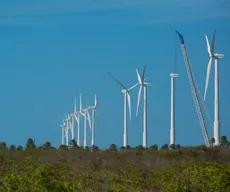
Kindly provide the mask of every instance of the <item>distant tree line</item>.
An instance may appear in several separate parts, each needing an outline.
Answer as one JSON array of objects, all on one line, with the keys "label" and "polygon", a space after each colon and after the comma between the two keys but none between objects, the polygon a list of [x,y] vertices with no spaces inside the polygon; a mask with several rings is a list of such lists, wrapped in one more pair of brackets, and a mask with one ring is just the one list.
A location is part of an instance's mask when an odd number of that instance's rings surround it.
[{"label": "distant tree line", "polygon": [[[43,144],[44,145],[38,146],[36,145],[34,139],[29,138],[26,143],[25,147],[18,145],[19,146],[11,145],[7,146],[6,142],[0,142],[0,150],[18,151],[22,151],[28,149],[57,149],[48,141]],[[156,151],[161,150],[165,150],[169,149],[170,150],[179,149],[183,147],[182,145],[178,144],[177,145],[171,144],[173,145],[164,144],[159,148],[160,147],[156,144],[152,145],[147,149],[143,148],[143,146],[141,145],[135,146],[137,147],[132,148],[128,145],[126,148],[123,146],[119,148],[116,144],[111,144],[107,150],[115,151],[132,150],[130,149],[143,150],[151,150]],[[75,139],[74,139],[69,142],[69,146],[64,145],[60,145],[58,149],[79,148],[87,150],[96,151],[102,150],[97,146],[87,147],[85,148],[81,146],[79,147]],[[230,145],[230,143],[227,138],[226,136],[222,136],[220,140],[220,146],[222,147],[226,147]],[[211,143],[212,145],[215,141],[214,138],[211,139]]]}]

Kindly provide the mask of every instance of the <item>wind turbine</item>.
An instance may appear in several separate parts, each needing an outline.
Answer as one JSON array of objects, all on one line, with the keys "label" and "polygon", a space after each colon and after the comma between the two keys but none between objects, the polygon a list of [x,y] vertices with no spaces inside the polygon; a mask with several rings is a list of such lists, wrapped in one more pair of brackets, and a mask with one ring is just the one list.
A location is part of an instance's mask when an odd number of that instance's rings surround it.
[{"label": "wind turbine", "polygon": [[146,148],[147,148],[147,86],[150,86],[150,83],[148,83],[144,82],[145,79],[144,78],[146,67],[146,65],[145,64],[142,74],[141,78],[137,69],[136,70],[137,75],[140,86],[138,94],[137,106],[136,115],[137,118],[139,105],[140,104],[140,100],[142,89],[143,86],[144,95],[143,102],[144,102],[143,111],[144,109],[143,114],[143,147]]},{"label": "wind turbine", "polygon": [[131,104],[130,91],[140,83],[138,83],[128,89],[120,82],[109,73],[108,73],[112,79],[114,79],[123,89],[122,88],[122,92],[124,95],[124,128],[123,145],[125,147],[127,147],[128,140],[127,129],[127,101],[128,99],[128,104],[129,110],[130,122],[131,120]]},{"label": "wind turbine", "polygon": [[76,106],[76,96],[74,99],[74,107],[73,114],[69,115],[72,117],[72,123],[73,135],[74,133],[74,121],[78,122],[77,123],[77,127],[78,125],[77,130],[77,145],[80,146],[80,123],[81,115],[82,115],[80,111],[77,111]]},{"label": "wind turbine", "polygon": [[65,123],[66,125],[65,130],[66,142],[66,146],[70,145],[69,144],[69,137],[68,132],[69,134],[69,129],[71,129],[72,125],[71,126],[70,118],[69,114],[65,115],[66,119],[65,117]]},{"label": "wind turbine", "polygon": [[80,112],[84,117],[84,148],[88,147],[87,146],[87,139],[86,141],[87,137],[86,133],[87,129],[87,123],[86,125],[87,119],[91,130],[91,124],[90,115],[88,109],[88,103],[85,109],[82,109],[82,104],[81,93],[80,95]]},{"label": "wind turbine", "polygon": [[65,122],[63,118],[62,122],[63,122],[60,126],[62,129],[62,145],[64,145],[64,141],[65,131],[65,125],[66,127]]},{"label": "wind turbine", "polygon": [[174,78],[176,78],[180,75],[172,73],[170,74],[171,80],[171,111],[170,116],[171,114],[171,120],[170,135],[170,145],[173,145],[171,144],[175,145],[175,113],[174,115],[175,111],[175,107],[174,100],[175,102],[174,95],[175,97],[174,88]]},{"label": "wind turbine", "polygon": [[224,58],[224,54],[214,53],[215,41],[216,31],[214,31],[214,33],[213,38],[211,43],[211,47],[210,47],[208,38],[206,34],[205,35],[207,46],[207,48],[209,55],[210,58],[207,66],[207,70],[205,87],[204,96],[204,102],[206,101],[206,97],[209,79],[211,68],[212,63],[212,59],[215,59],[215,67],[214,88],[215,92],[214,97],[214,133],[215,145],[219,145],[220,143],[220,131],[219,124],[220,126],[219,117],[219,63],[218,65],[219,59],[220,59]]},{"label": "wind turbine", "polygon": [[94,106],[89,106],[88,109],[92,109],[92,125],[91,129],[92,135],[91,146],[94,147],[95,145],[95,114],[96,112],[97,123],[98,121],[98,114],[97,110],[98,104],[97,98],[95,93],[94,100]]}]

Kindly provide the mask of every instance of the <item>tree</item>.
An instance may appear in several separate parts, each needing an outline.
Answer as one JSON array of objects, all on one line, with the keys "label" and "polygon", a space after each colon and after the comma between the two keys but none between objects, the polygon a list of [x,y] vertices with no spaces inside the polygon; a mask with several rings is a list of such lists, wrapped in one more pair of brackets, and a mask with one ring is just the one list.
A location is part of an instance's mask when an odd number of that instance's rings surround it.
[{"label": "tree", "polygon": [[9,148],[10,151],[15,151],[16,150],[16,146],[14,145],[10,145]]},{"label": "tree", "polygon": [[29,148],[36,148],[35,141],[30,138],[27,140],[26,146],[27,150]]},{"label": "tree", "polygon": [[155,145],[150,146],[150,150],[151,149],[155,151],[159,150],[158,149],[158,145],[157,144],[153,144]]},{"label": "tree", "polygon": [[5,142],[0,142],[0,149],[6,149],[6,145],[7,146]]},{"label": "tree", "polygon": [[18,146],[17,147],[17,151],[23,151],[23,147],[20,145]]},{"label": "tree", "polygon": [[79,148],[75,139],[74,139],[69,142],[69,143],[72,149],[73,148]]},{"label": "tree", "polygon": [[176,149],[179,149],[183,147],[179,144],[177,144],[176,147]]},{"label": "tree", "polygon": [[176,144],[171,144],[169,147],[169,149],[174,150],[176,148],[175,145]]},{"label": "tree", "polygon": [[229,143],[226,136],[222,136],[220,140],[221,147],[222,146],[228,146],[229,144]]},{"label": "tree", "polygon": [[169,149],[168,144],[163,144],[165,145],[162,145],[161,149],[164,150],[168,149],[168,147]]},{"label": "tree", "polygon": [[130,145],[125,146],[127,147],[121,146],[120,148],[121,152],[123,150],[127,150],[131,149]]},{"label": "tree", "polygon": [[120,151],[124,151],[125,149],[124,145],[123,147],[122,145],[120,148]]},{"label": "tree", "polygon": [[211,146],[213,146],[215,143],[215,139],[213,137],[210,141]]},{"label": "tree", "polygon": [[60,149],[68,149],[68,146],[64,145],[60,145],[59,148]]},{"label": "tree", "polygon": [[109,150],[115,151],[119,150],[117,148],[117,145],[113,144],[111,144],[109,148]]},{"label": "tree", "polygon": [[43,144],[43,148],[50,149],[52,146],[50,142],[48,141]]}]

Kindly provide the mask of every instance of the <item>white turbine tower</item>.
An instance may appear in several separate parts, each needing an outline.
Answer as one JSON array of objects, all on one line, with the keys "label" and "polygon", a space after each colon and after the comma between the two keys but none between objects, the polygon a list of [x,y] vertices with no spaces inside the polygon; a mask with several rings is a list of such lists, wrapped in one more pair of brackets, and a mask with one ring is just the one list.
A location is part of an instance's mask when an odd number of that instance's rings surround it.
[{"label": "white turbine tower", "polygon": [[123,146],[126,147],[127,147],[128,142],[127,127],[127,101],[128,99],[128,104],[129,110],[130,122],[131,120],[131,104],[130,91],[140,83],[137,83],[137,84],[133,86],[128,89],[121,83],[109,73],[108,73],[123,89],[122,88],[122,92],[124,95],[124,129],[123,142]]},{"label": "white turbine tower", "polygon": [[175,105],[174,101],[175,101],[174,95],[175,97],[174,84],[174,78],[176,78],[180,75],[172,73],[170,74],[171,80],[171,109],[170,116],[171,120],[170,131],[170,145],[173,145],[171,144],[175,145]]},{"label": "white turbine tower", "polygon": [[220,143],[220,131],[219,124],[220,126],[219,117],[219,73],[219,64],[218,66],[219,59],[220,59],[224,58],[224,54],[222,54],[214,53],[215,41],[216,31],[214,31],[214,33],[213,38],[211,43],[211,47],[210,47],[207,35],[205,34],[206,41],[207,45],[207,49],[209,54],[210,59],[207,67],[207,71],[205,87],[204,96],[204,102],[206,101],[206,97],[209,79],[211,68],[212,63],[212,59],[215,59],[215,65],[214,90],[215,91],[214,98],[214,133],[215,145],[219,145]]},{"label": "white turbine tower", "polygon": [[75,118],[72,113],[71,115],[70,113],[70,117],[72,121],[71,124],[71,139],[74,140],[75,139],[74,134],[74,122]]},{"label": "white turbine tower", "polygon": [[144,78],[146,67],[145,65],[143,71],[141,78],[137,69],[136,70],[137,75],[140,86],[138,94],[137,107],[136,114],[136,118],[138,114],[138,111],[140,100],[142,89],[143,86],[144,96],[144,105],[143,109],[144,107],[143,116],[143,148],[147,148],[147,86],[150,86],[150,83],[148,83],[144,82]]},{"label": "white turbine tower", "polygon": [[84,148],[88,147],[87,146],[87,131],[86,133],[87,129],[87,119],[89,124],[90,130],[91,128],[91,124],[90,115],[88,109],[88,103],[85,109],[82,109],[82,104],[81,93],[80,95],[80,112],[84,117]]},{"label": "white turbine tower", "polygon": [[95,114],[96,112],[96,117],[98,122],[98,115],[97,111],[98,103],[97,98],[95,93],[94,102],[94,106],[89,106],[88,109],[92,109],[92,125],[91,129],[92,135],[91,146],[94,147],[95,145]]},{"label": "white turbine tower", "polygon": [[62,145],[64,145],[65,129],[66,125],[64,119],[61,121],[63,122],[60,126],[62,130]]}]

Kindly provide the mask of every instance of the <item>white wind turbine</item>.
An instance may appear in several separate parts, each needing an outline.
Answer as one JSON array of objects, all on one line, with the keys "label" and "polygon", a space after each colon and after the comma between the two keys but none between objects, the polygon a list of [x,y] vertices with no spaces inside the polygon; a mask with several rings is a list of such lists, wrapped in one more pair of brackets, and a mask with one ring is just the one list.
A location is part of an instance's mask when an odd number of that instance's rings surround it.
[{"label": "white wind turbine", "polygon": [[65,126],[66,124],[65,128],[65,132],[66,142],[66,146],[70,145],[69,144],[69,136],[68,132],[69,134],[69,129],[71,129],[72,125],[71,126],[70,118],[69,114],[65,115],[66,118],[65,119]]},{"label": "white wind turbine", "polygon": [[94,102],[94,106],[89,106],[88,109],[92,109],[92,125],[91,129],[92,135],[91,145],[92,147],[95,146],[95,114],[96,112],[96,117],[98,122],[98,114],[97,110],[98,104],[97,98],[95,93]]},{"label": "white wind turbine", "polygon": [[144,96],[144,103],[143,110],[144,108],[143,115],[143,147],[146,148],[147,148],[147,86],[150,86],[150,83],[148,83],[144,82],[144,78],[146,67],[146,66],[145,64],[142,74],[141,78],[137,69],[136,70],[137,75],[140,86],[138,94],[137,107],[136,114],[136,118],[138,114],[138,111],[140,100],[142,89],[143,86]]},{"label": "white wind turbine", "polygon": [[171,144],[175,145],[175,102],[174,104],[175,99],[174,98],[175,94],[174,87],[174,78],[176,78],[180,75],[172,73],[170,74],[171,80],[171,109],[170,116],[171,120],[170,129],[170,145],[173,145]]},{"label": "white wind turbine", "polygon": [[[74,134],[74,123],[76,120],[77,124],[77,145],[80,146],[80,123],[81,115],[82,115],[80,111],[77,111],[76,106],[76,96],[74,99],[74,107],[73,114],[70,114],[70,115],[72,118],[72,124],[73,136]],[[81,100],[80,101],[81,103]]]},{"label": "white wind turbine", "polygon": [[89,126],[91,130],[91,124],[90,115],[88,109],[88,103],[85,109],[82,109],[82,104],[81,93],[80,95],[80,112],[84,117],[84,148],[88,147],[87,146],[87,133],[86,135],[87,131],[86,133],[87,129],[87,125],[86,123],[88,119]]},{"label": "white wind turbine", "polygon": [[109,73],[108,73],[123,89],[122,88],[122,92],[124,95],[124,128],[123,145],[125,147],[127,147],[128,142],[127,127],[127,101],[128,99],[128,104],[129,110],[130,122],[131,120],[131,104],[130,91],[140,83],[138,83],[128,89],[120,82]]},{"label": "white wind turbine", "polygon": [[214,33],[213,38],[211,43],[211,47],[210,47],[207,35],[205,34],[206,41],[207,45],[207,49],[209,54],[210,59],[207,68],[206,81],[205,85],[204,98],[204,102],[206,101],[206,97],[209,79],[211,68],[212,63],[212,59],[215,59],[215,67],[214,88],[215,92],[214,97],[214,133],[215,145],[219,145],[220,144],[220,140],[219,115],[219,68],[218,70],[219,66],[218,64],[219,60],[220,59],[224,58],[224,54],[222,54],[214,53],[215,41],[216,31],[214,31]]}]

